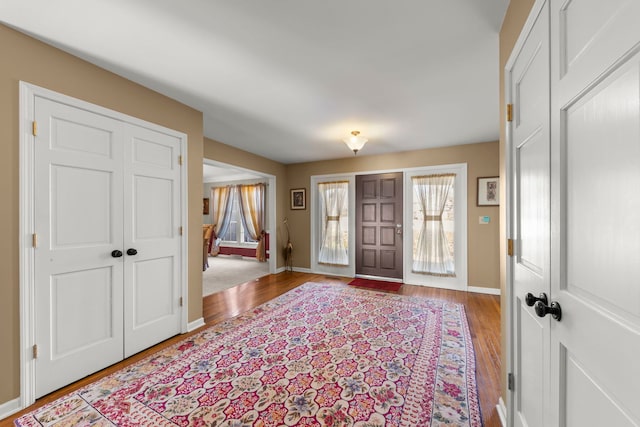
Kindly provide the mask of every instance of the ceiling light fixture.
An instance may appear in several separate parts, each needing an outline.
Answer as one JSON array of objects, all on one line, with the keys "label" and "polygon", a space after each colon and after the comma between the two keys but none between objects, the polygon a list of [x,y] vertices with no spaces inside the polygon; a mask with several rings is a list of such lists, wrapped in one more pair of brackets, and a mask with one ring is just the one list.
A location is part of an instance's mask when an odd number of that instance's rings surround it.
[{"label": "ceiling light fixture", "polygon": [[359,150],[362,149],[368,140],[366,138],[359,136],[360,132],[358,131],[352,131],[350,137],[343,139],[343,141],[354,153],[355,156]]}]

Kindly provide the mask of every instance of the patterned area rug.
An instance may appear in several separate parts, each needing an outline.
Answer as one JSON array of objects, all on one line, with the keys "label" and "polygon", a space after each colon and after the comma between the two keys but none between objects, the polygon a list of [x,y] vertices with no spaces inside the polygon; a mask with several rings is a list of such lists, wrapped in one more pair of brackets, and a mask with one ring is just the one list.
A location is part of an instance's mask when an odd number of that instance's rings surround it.
[{"label": "patterned area rug", "polygon": [[214,326],[148,358],[16,420],[17,426],[257,426],[340,426],[369,427],[394,426],[482,426],[476,386],[473,348],[463,306],[442,301],[395,295],[343,286],[307,283],[264,305],[224,323]]}]

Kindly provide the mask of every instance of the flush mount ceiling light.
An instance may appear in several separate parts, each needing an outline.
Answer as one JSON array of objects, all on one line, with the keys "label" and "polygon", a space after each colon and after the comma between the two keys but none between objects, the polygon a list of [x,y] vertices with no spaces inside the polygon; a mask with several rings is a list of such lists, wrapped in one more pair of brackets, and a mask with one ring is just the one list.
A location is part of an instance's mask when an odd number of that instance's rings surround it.
[{"label": "flush mount ceiling light", "polygon": [[355,156],[359,150],[362,149],[368,140],[366,138],[359,136],[360,132],[358,131],[352,131],[350,137],[343,139],[343,141],[354,153]]}]

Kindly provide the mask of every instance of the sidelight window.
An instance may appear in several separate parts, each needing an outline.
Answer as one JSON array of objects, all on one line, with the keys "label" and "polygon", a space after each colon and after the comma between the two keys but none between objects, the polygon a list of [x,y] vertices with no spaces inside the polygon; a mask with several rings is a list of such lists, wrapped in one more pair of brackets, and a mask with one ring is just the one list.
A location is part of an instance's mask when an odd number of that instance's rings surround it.
[{"label": "sidelight window", "polygon": [[446,277],[456,277],[455,248],[455,185],[456,175],[452,173],[445,173],[412,177],[413,199],[413,247],[412,272],[414,273]]},{"label": "sidelight window", "polygon": [[349,264],[348,248],[349,246],[349,227],[348,204],[349,199],[348,194],[349,185],[348,181],[339,181],[335,182],[324,182],[318,184],[320,219],[320,247],[318,257],[318,263],[323,264],[345,266]]}]

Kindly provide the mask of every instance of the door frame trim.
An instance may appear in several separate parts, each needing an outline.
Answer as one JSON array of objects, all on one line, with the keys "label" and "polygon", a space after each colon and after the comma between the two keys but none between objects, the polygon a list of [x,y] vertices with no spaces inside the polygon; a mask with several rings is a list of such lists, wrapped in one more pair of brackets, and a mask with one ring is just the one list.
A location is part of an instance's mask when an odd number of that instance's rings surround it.
[{"label": "door frame trim", "polygon": [[[514,239],[513,233],[514,227],[514,191],[512,179],[514,169],[514,161],[512,157],[513,145],[512,122],[505,121],[505,148],[504,152],[505,176],[502,181],[505,202],[504,239],[501,232],[500,253],[504,255],[505,269],[505,285],[504,300],[506,304],[506,310],[501,311],[504,313],[505,341],[506,347],[502,350],[506,360],[506,374],[513,372],[514,364],[514,345],[516,341],[515,330],[511,325],[514,318],[513,284],[514,257],[510,257],[506,252],[507,239]],[[523,26],[504,67],[504,100],[505,114],[507,104],[512,104],[514,95],[511,89],[513,81],[513,68],[520,52],[547,0],[535,0],[530,12]],[[506,389],[506,426],[512,426],[514,421],[515,390]],[[501,379],[501,390],[508,382],[507,377]],[[502,412],[501,403],[497,402],[498,409]]]},{"label": "door frame trim", "polygon": [[180,309],[180,327],[182,334],[188,331],[188,212],[187,199],[188,195],[187,178],[188,167],[187,150],[188,137],[185,133],[177,131],[66,95],[20,80],[19,85],[19,260],[19,309],[20,345],[19,349],[20,365],[20,410],[35,403],[35,364],[32,354],[32,349],[35,342],[35,256],[32,241],[35,225],[34,196],[34,141],[31,125],[34,119],[36,97],[46,98],[56,102],[83,109],[127,123],[143,127],[174,136],[180,140],[180,151],[183,161],[180,171],[180,212],[183,231],[180,241],[181,258],[180,269],[180,296],[185,304]]},{"label": "door frame trim", "polygon": [[[413,212],[412,208],[413,190],[411,178],[416,175],[435,173],[443,173],[455,171],[457,177],[462,177],[456,180],[456,190],[463,189],[462,195],[458,190],[454,194],[456,201],[455,214],[456,220],[461,220],[456,225],[456,240],[455,260],[456,270],[456,276],[452,278],[424,275],[424,277],[411,271],[413,263],[409,254],[413,254],[413,239],[404,239],[404,278],[406,283],[461,291],[469,292],[468,273],[469,269],[468,262],[468,228],[468,163],[459,163],[417,167],[404,170],[404,199],[404,234],[411,237],[413,233]],[[410,209],[407,209],[407,204],[410,204]]]},{"label": "door frame trim", "polygon": [[[308,200],[308,206],[310,210],[310,245],[310,257],[311,273],[339,276],[355,277],[355,251],[349,251],[349,264],[346,266],[329,266],[318,263],[318,244],[320,231],[318,226],[319,216],[317,201],[319,196],[317,187],[320,182],[335,179],[348,181],[349,191],[348,197],[349,212],[355,212],[355,181],[356,173],[347,173],[343,174],[314,175],[310,177],[310,197]],[[355,233],[349,233],[349,243],[350,247],[355,247]],[[355,215],[350,215],[349,222],[350,229],[355,230]]]}]

